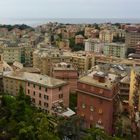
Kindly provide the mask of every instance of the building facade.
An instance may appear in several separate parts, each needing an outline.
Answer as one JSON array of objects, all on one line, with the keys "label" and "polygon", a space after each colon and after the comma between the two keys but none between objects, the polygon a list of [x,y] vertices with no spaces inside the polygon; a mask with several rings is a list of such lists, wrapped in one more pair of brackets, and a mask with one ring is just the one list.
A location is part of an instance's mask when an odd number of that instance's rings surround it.
[{"label": "building facade", "polygon": [[4,92],[15,96],[18,95],[19,90],[20,86],[22,86],[25,94],[29,96],[30,96],[32,102],[36,107],[41,109],[49,113],[54,113],[53,107],[54,108],[55,106],[59,106],[61,110],[62,107],[69,107],[69,89],[67,83],[64,81],[46,76],[38,74],[36,74],[25,72],[19,72],[15,71],[17,72],[13,72],[5,74],[3,78],[4,88]]},{"label": "building facade", "polygon": [[67,82],[69,87],[70,92],[72,92],[76,90],[77,88],[78,73],[78,71],[70,64],[68,64],[63,62],[55,65],[54,64],[53,71],[53,77],[58,78],[56,79],[61,79]]},{"label": "building facade", "polygon": [[136,28],[132,30],[128,29],[127,28],[125,38],[125,42],[127,49],[127,54],[133,53],[136,51],[134,50],[137,44],[140,40],[140,33],[139,29]]},{"label": "building facade", "polygon": [[107,56],[112,56],[116,57],[125,58],[126,53],[126,49],[125,44],[117,43],[107,43],[109,44],[105,44],[103,48],[103,54]]},{"label": "building facade", "polygon": [[102,30],[101,32],[100,30],[99,36],[99,40],[100,38],[101,42],[106,43],[111,43],[113,41],[113,37],[114,35],[113,31],[109,30]]},{"label": "building facade", "polygon": [[78,96],[77,112],[78,116],[80,116],[83,120],[83,124],[82,122],[83,127],[90,128],[96,126],[94,127],[99,127],[105,130],[108,134],[112,134],[113,132],[113,122],[114,120],[113,115],[115,110],[114,108],[116,95],[118,94],[118,90],[116,80],[116,75],[112,75],[112,74],[105,75],[105,73],[101,72],[94,71],[92,72],[86,76],[82,77],[78,82],[77,92]]},{"label": "building facade", "polygon": [[42,75],[43,74],[52,75],[52,69],[54,64],[57,63],[63,62],[70,63],[71,59],[71,54],[66,52],[63,52],[57,49],[37,49],[39,50],[35,50],[33,54],[33,67],[41,69],[40,70]]}]

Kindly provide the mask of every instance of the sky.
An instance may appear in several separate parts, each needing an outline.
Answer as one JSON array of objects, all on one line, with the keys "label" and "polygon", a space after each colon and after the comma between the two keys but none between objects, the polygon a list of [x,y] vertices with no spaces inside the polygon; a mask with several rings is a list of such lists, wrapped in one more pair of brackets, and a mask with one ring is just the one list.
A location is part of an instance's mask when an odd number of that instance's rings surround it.
[{"label": "sky", "polygon": [[0,18],[140,18],[140,0],[0,0]]}]

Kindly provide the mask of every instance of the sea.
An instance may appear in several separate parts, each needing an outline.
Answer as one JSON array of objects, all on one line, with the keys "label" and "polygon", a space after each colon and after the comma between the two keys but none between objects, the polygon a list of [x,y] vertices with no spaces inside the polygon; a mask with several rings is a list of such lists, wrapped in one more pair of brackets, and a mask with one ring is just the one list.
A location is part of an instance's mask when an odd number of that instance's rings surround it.
[{"label": "sea", "polygon": [[103,23],[125,23],[140,24],[140,18],[27,18],[29,19],[23,18],[0,18],[0,24],[12,25],[19,24],[24,24],[34,27],[44,24],[51,22],[55,22],[67,24],[91,24],[98,23],[96,24]]}]

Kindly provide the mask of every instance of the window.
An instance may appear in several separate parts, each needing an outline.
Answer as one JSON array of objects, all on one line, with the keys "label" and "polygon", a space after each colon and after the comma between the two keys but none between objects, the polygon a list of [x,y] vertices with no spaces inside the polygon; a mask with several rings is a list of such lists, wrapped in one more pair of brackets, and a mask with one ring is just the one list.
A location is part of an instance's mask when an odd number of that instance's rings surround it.
[{"label": "window", "polygon": [[90,124],[90,128],[93,128],[93,126],[94,125]]},{"label": "window", "polygon": [[30,94],[30,90],[28,90],[28,94]]},{"label": "window", "polygon": [[102,109],[99,109],[99,112],[97,113],[102,114],[103,113]]},{"label": "window", "polygon": [[39,97],[41,98],[41,93],[39,93]]},{"label": "window", "polygon": [[84,110],[86,107],[86,106],[83,102],[82,107]]},{"label": "window", "polygon": [[30,83],[28,83],[28,86],[30,86]]},{"label": "window", "polygon": [[32,102],[35,103],[35,99],[33,98],[32,97]]},{"label": "window", "polygon": [[59,91],[63,90],[62,89],[62,87],[59,87]]},{"label": "window", "polygon": [[39,90],[41,90],[41,86],[39,86]]},{"label": "window", "polygon": [[35,89],[35,84],[33,86]]},{"label": "window", "polygon": [[59,94],[59,99],[62,98],[63,98],[63,94]]},{"label": "window", "polygon": [[94,109],[93,106],[90,106],[90,111],[92,111],[93,113]]},{"label": "window", "polygon": [[48,107],[48,103],[44,102],[44,106],[47,107]]},{"label": "window", "polygon": [[99,99],[99,103],[102,104],[103,102],[103,100],[101,99]]},{"label": "window", "polygon": [[49,98],[49,96],[45,95],[44,94],[44,99],[48,100]]},{"label": "window", "polygon": [[103,94],[104,90],[103,92],[103,89],[100,89],[99,92],[99,94]]},{"label": "window", "polygon": [[46,93],[47,92],[47,88],[45,88]]},{"label": "window", "polygon": [[35,90],[33,93],[34,97],[35,95]]},{"label": "window", "polygon": [[41,101],[39,101],[39,105],[41,106]]}]

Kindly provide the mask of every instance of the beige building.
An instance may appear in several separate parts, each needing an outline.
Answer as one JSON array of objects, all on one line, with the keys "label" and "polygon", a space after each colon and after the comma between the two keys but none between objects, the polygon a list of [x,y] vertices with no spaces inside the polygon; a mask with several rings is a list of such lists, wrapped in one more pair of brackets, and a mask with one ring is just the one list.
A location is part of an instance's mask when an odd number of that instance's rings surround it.
[{"label": "beige building", "polygon": [[[8,73],[4,73],[3,79],[4,91],[6,93],[8,93],[15,96],[19,94],[18,93],[21,85],[23,88],[25,93],[25,88],[26,84],[25,79],[22,77],[24,76],[19,74],[21,73],[19,72],[13,73],[12,77],[9,73],[8,71]],[[18,76],[17,75],[19,75],[21,76],[16,77]]]},{"label": "beige building", "polygon": [[84,35],[89,38],[93,36],[92,35],[95,30],[95,28],[91,27],[85,27],[84,34]]},{"label": "beige building", "polygon": [[136,59],[130,60],[132,59],[123,59],[125,58],[121,59],[123,58],[111,57],[103,55],[95,55],[94,58],[94,64],[99,65],[100,64],[104,65],[105,64],[112,64],[116,65],[117,64],[129,66],[132,67],[135,63],[136,66],[140,66],[140,61]]},{"label": "beige building", "polygon": [[7,62],[8,63],[12,63],[16,61],[21,62],[21,48],[17,46],[12,46],[14,47],[10,46],[12,47],[8,46],[10,47],[6,46],[2,48],[3,52],[3,60]]},{"label": "beige building", "polygon": [[125,39],[125,43],[127,48],[128,55],[130,53],[134,53],[134,50],[137,44],[140,40],[140,32],[138,31],[126,31]]},{"label": "beige building", "polygon": [[22,47],[21,48],[21,63],[25,66],[33,66],[33,54],[34,48],[29,45],[30,46],[26,45]]},{"label": "beige building", "polygon": [[87,54],[83,52],[79,53],[81,52],[76,52],[78,53],[74,53],[72,56],[72,62],[75,68],[77,68],[77,69],[79,73],[79,74],[83,74],[83,73],[88,71],[92,66],[91,62],[92,64],[92,55],[87,53]]},{"label": "beige building", "polygon": [[33,67],[38,68],[39,68],[42,74],[52,75],[52,70],[53,64],[63,62],[67,62],[68,64],[71,60],[71,54],[68,52],[64,52],[60,51],[57,49],[39,49],[35,51],[34,50],[33,57]]},{"label": "beige building", "polygon": [[132,25],[128,25],[130,26],[126,26],[125,41],[127,47],[130,48],[134,48],[136,45],[140,40],[140,26],[138,25],[139,26]]},{"label": "beige building", "polygon": [[69,40],[65,39],[63,39],[63,40],[58,42],[58,45],[60,49],[65,50],[69,50],[70,49],[69,46]]},{"label": "beige building", "polygon": [[1,45],[1,48],[0,48],[3,54],[3,60],[8,63],[11,64],[15,62],[15,61],[20,62],[25,65],[28,66],[32,66],[33,64],[33,50],[34,50],[28,43],[26,44],[24,43],[20,44],[14,43],[16,44],[4,43],[5,44]]},{"label": "beige building", "polygon": [[102,30],[101,32],[100,30],[99,37],[100,41],[106,43],[111,43],[113,41],[113,37],[114,35],[113,31],[109,30]]}]

